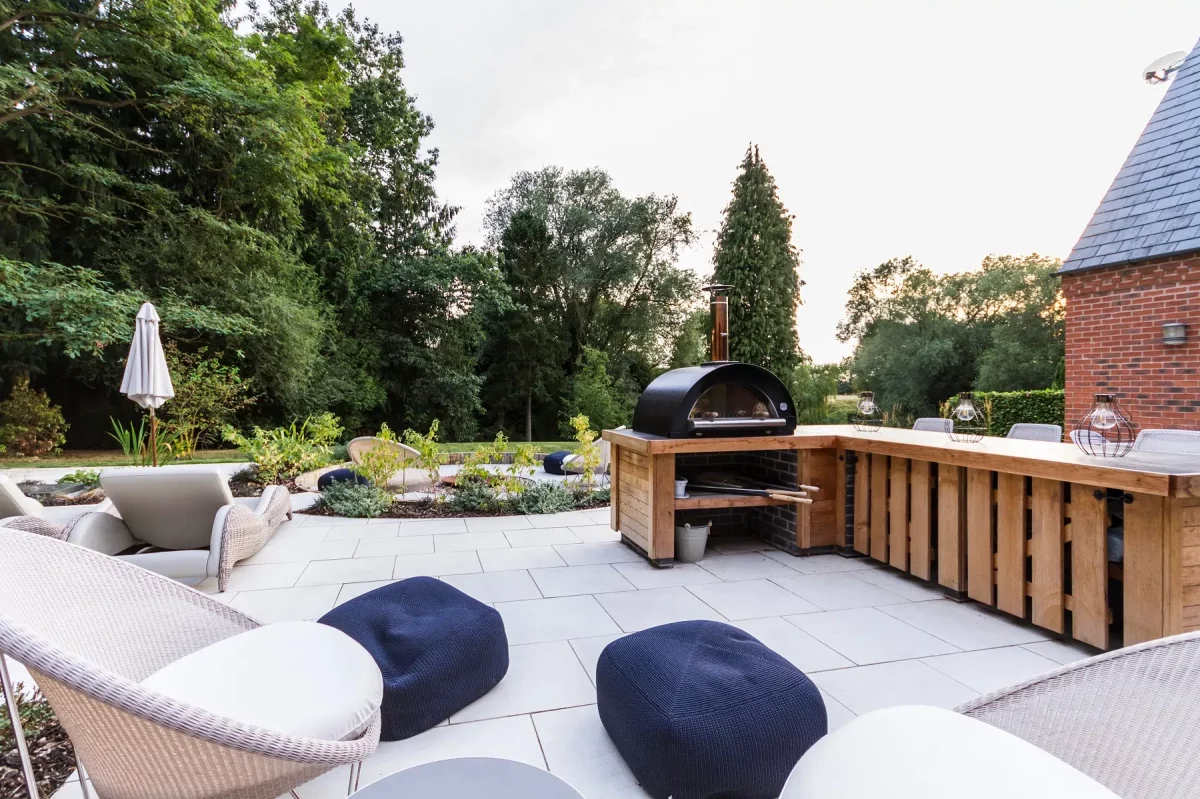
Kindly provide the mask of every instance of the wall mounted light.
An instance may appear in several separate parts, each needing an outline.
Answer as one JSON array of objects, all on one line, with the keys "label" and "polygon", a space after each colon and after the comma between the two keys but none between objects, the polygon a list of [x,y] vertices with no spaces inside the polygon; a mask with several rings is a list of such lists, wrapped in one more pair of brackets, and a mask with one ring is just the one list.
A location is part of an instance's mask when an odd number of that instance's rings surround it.
[{"label": "wall mounted light", "polygon": [[1187,324],[1182,322],[1167,322],[1162,324],[1162,340],[1164,344],[1174,346],[1182,345],[1186,342],[1187,334]]}]

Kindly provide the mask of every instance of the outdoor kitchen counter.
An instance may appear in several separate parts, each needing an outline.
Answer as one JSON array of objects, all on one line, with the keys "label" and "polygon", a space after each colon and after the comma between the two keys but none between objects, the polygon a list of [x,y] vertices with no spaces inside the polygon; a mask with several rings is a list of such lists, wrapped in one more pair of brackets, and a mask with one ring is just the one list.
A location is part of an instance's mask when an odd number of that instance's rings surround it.
[{"label": "outdoor kitchen counter", "polygon": [[[805,554],[826,551],[861,554],[1052,631],[1104,649],[1200,628],[1200,457],[1146,453],[1106,459],[1085,455],[1075,445],[988,437],[977,443],[958,443],[939,433],[885,428],[863,433],[850,426],[801,426],[790,436],[669,439],[624,430],[603,432],[612,447],[612,527],[653,562],[666,563],[673,557],[675,511],[698,506],[673,498],[676,456],[795,450],[797,482],[820,486],[813,505],[799,508],[794,552]],[[705,498],[703,507],[777,503],[771,499],[720,496]],[[1108,562],[1108,529],[1123,531],[1124,553],[1120,563]]]}]

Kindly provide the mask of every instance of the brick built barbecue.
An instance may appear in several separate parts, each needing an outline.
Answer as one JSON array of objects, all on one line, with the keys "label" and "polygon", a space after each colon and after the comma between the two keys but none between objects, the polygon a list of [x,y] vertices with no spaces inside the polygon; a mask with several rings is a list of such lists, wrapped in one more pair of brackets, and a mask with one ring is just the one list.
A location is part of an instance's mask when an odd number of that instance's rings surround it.
[{"label": "brick built barbecue", "polygon": [[[1138,428],[1200,428],[1200,43],[1187,58],[1061,270],[1066,310],[1066,428],[1072,429],[1091,407],[1094,393],[1116,393],[1131,413]],[[1183,345],[1164,344],[1162,325],[1172,321],[1190,325]]]}]

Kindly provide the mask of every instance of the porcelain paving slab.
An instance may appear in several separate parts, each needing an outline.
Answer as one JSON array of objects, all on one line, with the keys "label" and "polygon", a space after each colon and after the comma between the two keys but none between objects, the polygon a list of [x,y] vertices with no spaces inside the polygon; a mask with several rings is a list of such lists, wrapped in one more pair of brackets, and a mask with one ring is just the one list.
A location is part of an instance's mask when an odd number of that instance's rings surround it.
[{"label": "porcelain paving slab", "polygon": [[648,795],[641,787],[606,733],[599,717],[596,706],[592,705],[535,714],[533,719],[550,771],[566,781],[587,799],[647,799]]},{"label": "porcelain paving slab", "polygon": [[768,580],[760,579],[742,581],[706,584],[689,586],[687,589],[727,619],[736,620],[805,613],[820,612],[821,608]]},{"label": "porcelain paving slab", "polygon": [[474,551],[464,551],[462,552],[446,552],[421,555],[405,555],[397,556],[393,578],[398,579],[417,576],[439,576],[482,572],[478,554]]},{"label": "porcelain paving slab", "polygon": [[858,715],[891,706],[915,704],[930,705],[950,709],[976,697],[978,693],[918,660],[907,660],[817,673],[811,676],[814,682],[852,712]]},{"label": "porcelain paving slab", "polygon": [[394,537],[374,539],[360,539],[354,553],[354,557],[371,557],[422,554],[430,554],[434,552],[434,535],[420,536]]},{"label": "porcelain paving slab", "polygon": [[803,574],[815,574],[843,572],[882,568],[882,565],[865,558],[849,558],[834,554],[830,554],[799,557],[793,556],[788,553],[779,550],[763,553],[768,557]]},{"label": "porcelain paving slab", "polygon": [[908,575],[899,573],[887,568],[855,571],[853,576],[911,601],[917,601],[941,599],[946,596],[943,592],[930,584]]},{"label": "porcelain paving slab", "polygon": [[467,530],[472,533],[483,532],[500,532],[511,530],[532,528],[532,526],[527,517],[515,515],[511,516],[487,517],[472,517],[465,520]]},{"label": "porcelain paving slab", "polygon": [[571,566],[530,570],[530,575],[536,583],[543,596],[550,597],[608,593],[620,591],[632,591],[636,588],[609,564],[598,564],[597,565]]},{"label": "porcelain paving slab", "polygon": [[543,643],[509,646],[509,672],[493,690],[450,717],[450,724],[591,704],[596,702],[595,689],[571,647],[565,640]]},{"label": "porcelain paving slab", "polygon": [[619,542],[590,543],[557,545],[554,548],[558,555],[569,565],[590,565],[604,563],[612,563],[635,562],[641,560],[640,556],[630,548]]},{"label": "porcelain paving slab", "polygon": [[490,603],[542,598],[542,594],[528,572],[522,569],[504,572],[487,572],[472,574],[442,576],[443,581],[482,602]]},{"label": "porcelain paving slab", "polygon": [[380,581],[375,581],[352,583],[348,583],[342,586],[337,598],[336,605],[338,605],[381,587],[397,582],[397,580],[382,580]]},{"label": "porcelain paving slab", "polygon": [[569,529],[582,541],[586,543],[605,542],[618,542],[622,539],[620,533],[610,529],[607,523],[603,525],[585,526],[573,526]]},{"label": "porcelain paving slab", "polygon": [[538,528],[523,530],[509,530],[504,533],[511,547],[544,546],[562,544],[577,544],[582,542],[568,527],[556,527],[554,528]]},{"label": "porcelain paving slab", "polygon": [[885,614],[878,608],[863,608],[790,616],[784,617],[790,622],[849,659],[860,665],[953,653],[961,650],[947,642]]},{"label": "porcelain paving slab", "polygon": [[1065,665],[1079,661],[1099,653],[1084,645],[1054,640],[1049,640],[1022,645],[1025,649],[1054,661],[1059,664]]},{"label": "porcelain paving slab", "polygon": [[436,727],[407,740],[381,743],[375,753],[363,763],[360,788],[403,769],[433,761],[464,757],[491,757],[514,760],[545,769],[545,762],[531,718],[527,714],[476,722]]},{"label": "porcelain paving slab", "polygon": [[467,533],[466,521],[462,519],[415,519],[413,520],[402,520],[399,526],[399,534],[403,536],[412,535],[433,535],[459,533]]},{"label": "porcelain paving slab", "polygon": [[836,610],[906,603],[907,599],[863,580],[857,579],[854,572],[832,572],[771,579],[774,583],[825,610]]},{"label": "porcelain paving slab", "polygon": [[548,568],[567,565],[551,546],[525,547],[479,551],[479,557],[484,571],[509,571],[519,569]]},{"label": "porcelain paving slab", "polygon": [[747,580],[765,578],[794,576],[795,571],[760,553],[707,556],[697,565],[722,580],[731,581]]},{"label": "porcelain paving slab", "polygon": [[377,539],[397,537],[399,526],[379,525],[371,525],[361,522],[355,525],[347,525],[329,528],[325,539],[329,541],[348,540]]},{"label": "porcelain paving slab", "polygon": [[[284,588],[293,586],[307,567],[307,562],[293,563],[241,565],[234,568],[227,583],[226,591],[254,590],[276,588]],[[215,592],[215,578],[211,589]]]},{"label": "porcelain paving slab", "polygon": [[241,562],[247,564],[302,562],[321,560],[345,559],[353,556],[358,543],[354,540],[324,541],[282,540],[274,537],[259,552]]},{"label": "porcelain paving slab", "polygon": [[667,623],[690,620],[727,621],[723,616],[681,586],[601,595],[595,598],[612,617],[624,632],[633,632]]},{"label": "porcelain paving slab", "polygon": [[625,634],[620,634],[573,639],[569,642],[594,685],[596,680],[596,668],[599,656],[605,647],[611,642],[622,638]]},{"label": "porcelain paving slab", "polygon": [[980,609],[973,603],[960,603],[945,599],[881,607],[879,610],[950,643],[963,650],[986,649],[1050,640],[1050,635],[1020,623]]},{"label": "porcelain paving slab", "polygon": [[735,626],[755,637],[766,646],[782,656],[806,674],[833,669],[845,668],[855,666],[853,662],[782,618],[772,617],[730,622]]},{"label": "porcelain paving slab", "polygon": [[974,690],[983,694],[1036,677],[1059,667],[1058,663],[1019,646],[996,649],[979,650],[922,659],[921,661]]},{"label": "porcelain paving slab", "polygon": [[671,568],[665,569],[655,568],[640,558],[635,561],[616,563],[612,566],[639,589],[652,589],[720,582],[720,578],[693,564],[677,564]]},{"label": "porcelain paving slab", "polygon": [[473,550],[500,549],[507,549],[510,545],[502,532],[472,532],[461,534],[438,535],[434,538],[435,552],[453,552]]},{"label": "porcelain paving slab", "polygon": [[390,556],[380,557],[354,558],[342,560],[314,561],[309,564],[297,582],[297,586],[339,584],[345,583],[381,580],[393,576],[396,558]]},{"label": "porcelain paving slab", "polygon": [[265,624],[292,620],[315,620],[333,608],[342,588],[340,584],[289,588],[242,591],[230,602],[230,606]]},{"label": "porcelain paving slab", "polygon": [[[593,596],[582,596],[539,599],[496,603],[495,607],[501,613],[510,645],[556,641],[620,633],[621,629]],[[622,596],[620,593],[603,596]]]}]

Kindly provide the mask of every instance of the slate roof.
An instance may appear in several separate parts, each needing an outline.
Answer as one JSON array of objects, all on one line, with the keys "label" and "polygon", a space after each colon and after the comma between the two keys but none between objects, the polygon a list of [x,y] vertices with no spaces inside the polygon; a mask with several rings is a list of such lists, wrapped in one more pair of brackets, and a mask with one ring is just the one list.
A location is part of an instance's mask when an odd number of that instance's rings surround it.
[{"label": "slate roof", "polygon": [[1163,98],[1060,272],[1068,272],[1130,263],[1170,255],[1184,255],[1200,251],[1200,41],[1174,77]]}]

